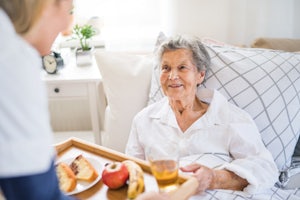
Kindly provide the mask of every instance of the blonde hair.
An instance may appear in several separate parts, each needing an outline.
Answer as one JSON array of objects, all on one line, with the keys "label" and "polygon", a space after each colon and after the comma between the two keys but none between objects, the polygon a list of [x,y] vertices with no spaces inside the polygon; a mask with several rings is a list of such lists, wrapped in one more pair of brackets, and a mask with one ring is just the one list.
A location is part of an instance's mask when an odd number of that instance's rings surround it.
[{"label": "blonde hair", "polygon": [[0,0],[0,7],[4,10],[11,20],[15,28],[16,32],[22,35],[23,34],[27,33],[31,28],[37,21],[41,15],[43,10],[45,6],[55,0]]}]

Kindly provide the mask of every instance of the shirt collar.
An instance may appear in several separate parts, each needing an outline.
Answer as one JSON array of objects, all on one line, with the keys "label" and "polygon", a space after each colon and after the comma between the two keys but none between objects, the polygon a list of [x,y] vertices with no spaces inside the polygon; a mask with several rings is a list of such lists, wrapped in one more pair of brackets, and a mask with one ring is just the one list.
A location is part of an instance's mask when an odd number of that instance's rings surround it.
[{"label": "shirt collar", "polygon": [[[209,104],[210,104],[206,113],[202,117],[197,120],[197,123],[195,123],[187,130],[201,129],[204,127],[218,125],[226,124],[230,117],[229,112],[229,105],[227,100],[221,93],[216,90],[206,89],[207,88],[198,89],[197,94],[198,99]],[[152,113],[149,117],[159,119],[161,123],[166,124],[170,126],[175,128],[179,128],[176,119],[175,115],[172,110],[169,104],[167,97],[165,97],[158,102],[157,111]]]}]

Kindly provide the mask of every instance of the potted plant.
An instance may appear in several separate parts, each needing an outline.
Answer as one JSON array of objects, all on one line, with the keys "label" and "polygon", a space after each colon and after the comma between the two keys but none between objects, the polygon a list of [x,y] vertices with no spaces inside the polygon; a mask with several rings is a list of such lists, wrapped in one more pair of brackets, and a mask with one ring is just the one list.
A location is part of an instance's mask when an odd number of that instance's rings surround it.
[{"label": "potted plant", "polygon": [[96,31],[93,27],[93,26],[86,24],[81,26],[77,24],[73,27],[73,35],[74,35],[73,39],[77,39],[79,42],[80,47],[76,49],[76,56],[77,64],[80,65],[86,65],[91,63],[92,59],[92,54],[93,48],[89,43],[91,38],[96,35]]}]

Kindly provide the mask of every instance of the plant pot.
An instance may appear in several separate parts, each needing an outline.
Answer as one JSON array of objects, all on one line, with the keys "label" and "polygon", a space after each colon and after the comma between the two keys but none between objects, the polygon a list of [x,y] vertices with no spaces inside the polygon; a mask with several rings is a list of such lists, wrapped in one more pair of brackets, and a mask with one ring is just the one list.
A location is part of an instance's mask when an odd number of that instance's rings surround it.
[{"label": "plant pot", "polygon": [[93,52],[93,48],[91,48],[88,50],[83,51],[82,48],[77,48],[76,51],[76,62],[78,66],[90,65],[92,64]]}]

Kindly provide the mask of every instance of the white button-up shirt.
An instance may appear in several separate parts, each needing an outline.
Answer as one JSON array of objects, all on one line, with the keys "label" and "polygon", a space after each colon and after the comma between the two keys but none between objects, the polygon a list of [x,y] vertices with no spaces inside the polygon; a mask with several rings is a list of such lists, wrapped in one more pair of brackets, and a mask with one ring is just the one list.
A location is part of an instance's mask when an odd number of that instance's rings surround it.
[{"label": "white button-up shirt", "polygon": [[145,151],[147,147],[154,146],[163,151],[165,141],[172,141],[177,143],[180,153],[180,165],[185,165],[193,162],[197,162],[212,168],[225,169],[232,171],[241,177],[247,179],[249,185],[243,190],[252,193],[272,187],[276,181],[278,176],[278,171],[271,154],[264,145],[256,125],[248,113],[230,103],[217,91],[206,89],[200,89],[197,95],[200,100],[209,103],[208,111],[197,120],[184,132],[179,127],[173,112],[166,97],[158,102],[147,107],[137,114],[133,121],[132,128],[126,148],[126,153],[132,156],[145,159]]}]

